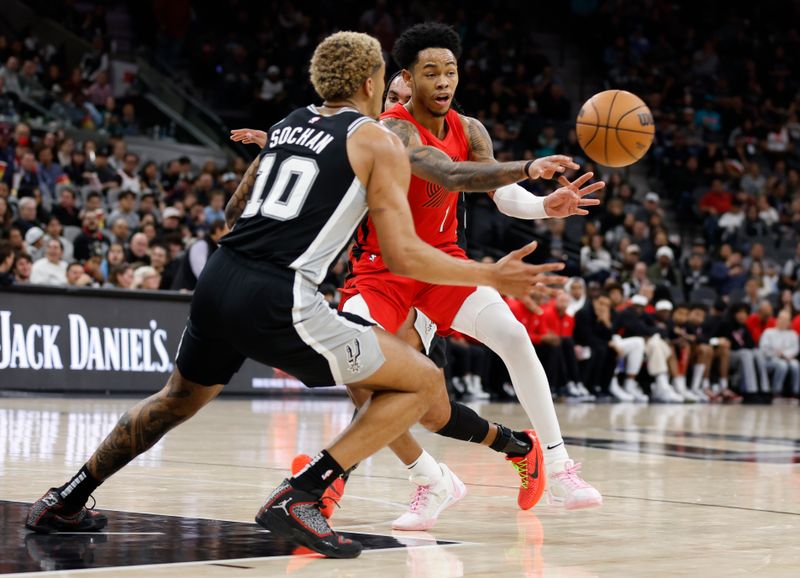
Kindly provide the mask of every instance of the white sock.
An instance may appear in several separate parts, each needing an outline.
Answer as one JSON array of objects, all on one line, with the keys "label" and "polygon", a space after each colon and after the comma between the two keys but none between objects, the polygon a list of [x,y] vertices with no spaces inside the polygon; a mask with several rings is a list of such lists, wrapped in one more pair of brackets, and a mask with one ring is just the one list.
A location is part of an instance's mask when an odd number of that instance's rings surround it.
[{"label": "white sock", "polygon": [[696,391],[700,389],[703,378],[705,371],[705,364],[695,364],[694,368],[694,372],[692,380],[692,389]]},{"label": "white sock", "polygon": [[542,444],[542,446],[547,474],[558,472],[564,470],[564,464],[569,458],[567,451],[563,442],[552,448],[552,444],[549,446],[553,449],[548,449],[547,445]]},{"label": "white sock", "polygon": [[545,455],[545,459],[568,459],[554,406],[547,376],[524,327],[516,318],[497,292],[487,287],[479,287],[462,305],[452,324],[453,329],[479,340],[491,349],[502,359],[508,370],[517,397],[535,429]]},{"label": "white sock", "polygon": [[674,377],[674,382],[675,386],[674,386],[677,391],[682,391],[686,389],[686,380],[685,376],[681,375],[679,375]]},{"label": "white sock", "polygon": [[634,392],[637,388],[638,383],[635,379],[631,378],[626,378],[625,383],[624,381],[624,386],[626,390],[634,390]]},{"label": "white sock", "polygon": [[708,378],[704,378],[702,382],[702,386],[704,390],[706,390],[710,389],[711,385],[710,381]]},{"label": "white sock", "polygon": [[407,467],[410,474],[410,480],[419,485],[430,485],[435,483],[441,479],[443,474],[439,465],[433,457],[427,452],[423,450],[419,458]]},{"label": "white sock", "polygon": [[722,390],[724,390],[728,389],[729,385],[728,382],[728,378],[720,378],[720,386]]}]

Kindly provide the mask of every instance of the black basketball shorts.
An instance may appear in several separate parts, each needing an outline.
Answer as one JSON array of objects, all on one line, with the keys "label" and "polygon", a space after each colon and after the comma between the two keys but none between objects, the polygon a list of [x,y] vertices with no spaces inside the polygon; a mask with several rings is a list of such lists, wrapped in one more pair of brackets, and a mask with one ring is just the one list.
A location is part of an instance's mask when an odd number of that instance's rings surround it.
[{"label": "black basketball shorts", "polygon": [[314,283],[291,270],[248,261],[228,248],[220,247],[209,259],[199,279],[192,299],[189,316],[178,350],[176,366],[186,379],[204,385],[227,384],[247,357],[289,373],[310,387],[352,383],[366,379],[381,367],[385,360],[371,323],[351,314],[342,314],[330,308]]}]

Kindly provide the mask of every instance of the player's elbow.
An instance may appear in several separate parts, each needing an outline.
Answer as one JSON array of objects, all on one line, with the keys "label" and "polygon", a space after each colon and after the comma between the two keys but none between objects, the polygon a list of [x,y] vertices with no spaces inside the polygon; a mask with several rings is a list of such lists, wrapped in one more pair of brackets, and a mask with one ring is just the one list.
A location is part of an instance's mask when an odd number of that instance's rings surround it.
[{"label": "player's elbow", "polygon": [[416,271],[414,253],[413,249],[409,246],[403,245],[394,247],[389,250],[385,250],[382,256],[385,264],[391,272],[397,275],[407,277],[412,277]]}]

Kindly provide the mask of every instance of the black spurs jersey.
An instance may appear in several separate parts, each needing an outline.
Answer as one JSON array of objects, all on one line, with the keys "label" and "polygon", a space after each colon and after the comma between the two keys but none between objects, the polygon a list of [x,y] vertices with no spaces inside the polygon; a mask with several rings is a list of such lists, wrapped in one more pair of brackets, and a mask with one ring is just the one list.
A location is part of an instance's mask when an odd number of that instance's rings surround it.
[{"label": "black spurs jersey", "polygon": [[270,128],[266,145],[260,154],[260,164],[249,202],[230,233],[223,238],[220,244],[251,260],[293,269],[318,285],[322,282],[331,264],[350,240],[354,231],[367,212],[366,190],[352,170],[347,153],[347,138],[361,126],[374,120],[351,108],[344,108],[330,116],[322,116],[313,105],[294,111]]}]

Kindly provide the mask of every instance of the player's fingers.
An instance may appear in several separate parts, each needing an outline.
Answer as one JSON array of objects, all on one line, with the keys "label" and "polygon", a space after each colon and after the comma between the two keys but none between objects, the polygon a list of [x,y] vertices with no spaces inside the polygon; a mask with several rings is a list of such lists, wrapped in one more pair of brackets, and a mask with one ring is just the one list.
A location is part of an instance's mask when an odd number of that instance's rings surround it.
[{"label": "player's fingers", "polygon": [[572,158],[566,155],[552,155],[546,158],[549,162],[553,162],[561,164],[570,165],[574,165],[577,167],[573,161]]},{"label": "player's fingers", "polygon": [[570,181],[563,175],[560,175],[558,179],[558,183],[562,185],[564,187],[570,187],[571,185]]},{"label": "player's fingers", "polygon": [[578,188],[580,188],[595,175],[593,172],[587,172],[577,178],[571,182],[571,186]]},{"label": "player's fingers", "polygon": [[559,286],[563,286],[568,281],[568,277],[557,275],[546,275],[542,274],[534,277],[532,281],[534,285],[540,284],[544,284],[550,286],[558,285]]},{"label": "player's fingers", "polygon": [[564,270],[565,265],[562,261],[557,263],[549,263],[537,265],[527,265],[527,272],[533,273],[536,276],[545,275],[543,274]]},{"label": "player's fingers", "polygon": [[601,203],[600,199],[588,199],[582,198],[578,204],[578,206],[582,207],[599,205]]},{"label": "player's fingers", "polygon": [[520,248],[509,253],[509,256],[516,259],[521,259],[533,252],[538,246],[538,241],[532,241],[532,242]]},{"label": "player's fingers", "polygon": [[584,197],[595,192],[599,191],[605,187],[605,183],[602,181],[594,183],[583,188],[579,189],[578,194],[582,197]]}]

